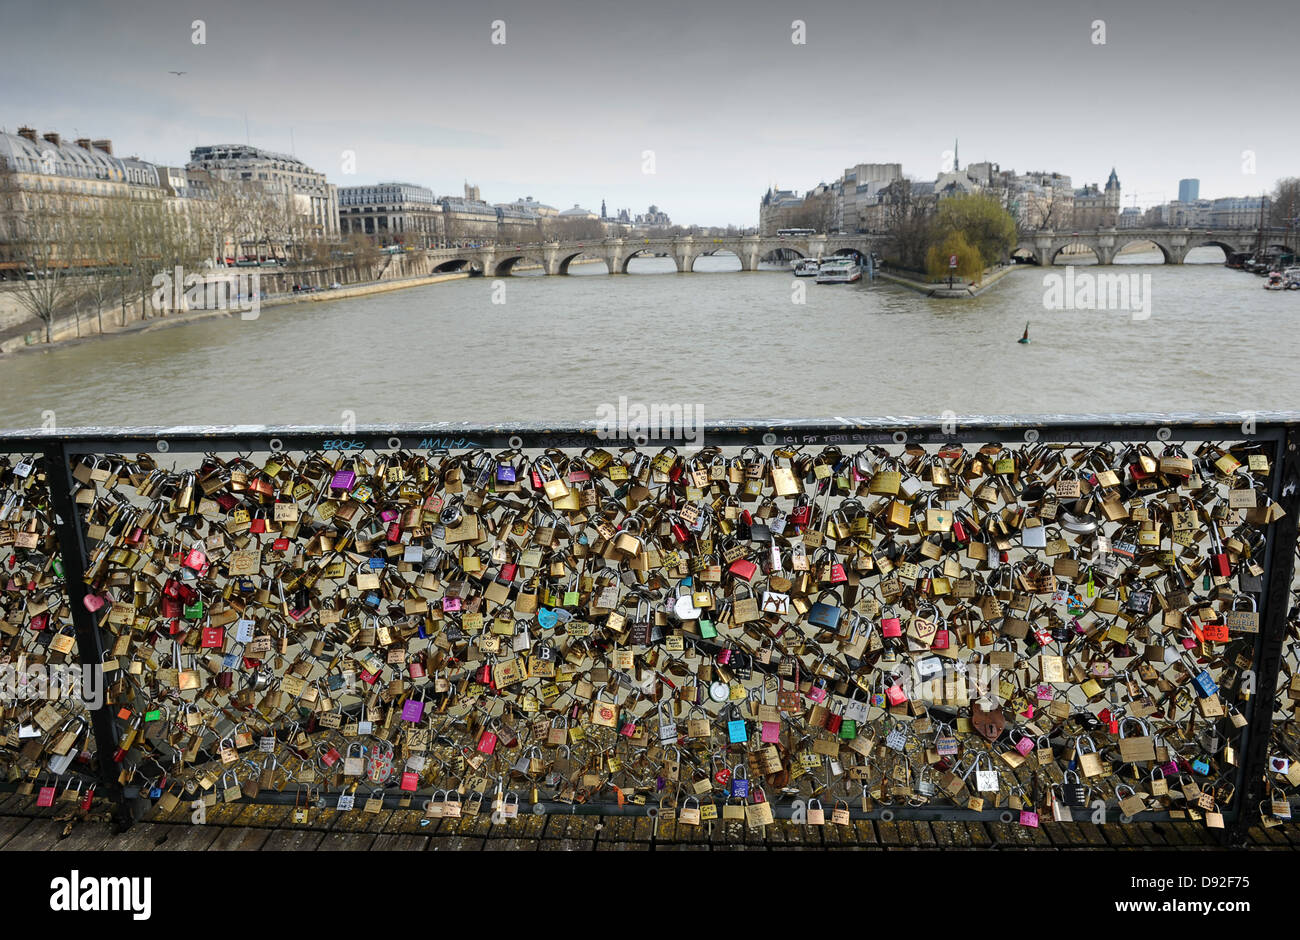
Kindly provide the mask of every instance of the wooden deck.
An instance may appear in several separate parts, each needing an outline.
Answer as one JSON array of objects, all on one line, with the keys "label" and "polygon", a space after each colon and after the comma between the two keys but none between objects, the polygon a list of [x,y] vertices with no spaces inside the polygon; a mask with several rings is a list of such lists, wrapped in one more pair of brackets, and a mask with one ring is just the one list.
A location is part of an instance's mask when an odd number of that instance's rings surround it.
[{"label": "wooden deck", "polygon": [[[341,850],[456,851],[502,850],[691,851],[734,850],[769,851],[811,849],[908,850],[916,849],[1209,851],[1219,846],[1201,825],[1142,822],[1109,825],[1043,823],[1037,830],[1013,824],[987,823],[856,820],[851,826],[810,827],[781,820],[759,832],[733,820],[696,827],[656,823],[648,818],[526,814],[506,825],[493,825],[486,813],[473,818],[433,820],[421,827],[422,813],[409,809],[343,813],[313,810],[307,825],[293,824],[291,807],[232,804],[208,808],[206,825],[190,825],[188,807],[164,815],[156,809],[124,835],[114,835],[105,810],[97,807],[84,815],[71,803],[36,809],[34,797],[9,794],[0,800],[0,851],[212,851],[337,851]],[[1265,850],[1300,849],[1300,830],[1285,827],[1251,829],[1252,847]]]}]

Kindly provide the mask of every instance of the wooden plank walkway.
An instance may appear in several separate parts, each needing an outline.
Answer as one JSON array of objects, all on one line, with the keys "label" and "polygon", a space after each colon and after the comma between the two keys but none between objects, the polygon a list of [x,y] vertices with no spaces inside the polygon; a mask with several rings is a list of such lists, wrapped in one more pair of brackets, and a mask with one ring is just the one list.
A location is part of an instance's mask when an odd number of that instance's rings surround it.
[{"label": "wooden plank walkway", "polygon": [[[291,807],[226,804],[208,808],[206,825],[191,825],[186,805],[167,814],[156,808],[124,835],[114,835],[105,809],[84,814],[71,804],[36,809],[33,796],[10,795],[0,800],[0,851],[536,851],[783,851],[813,849],[908,851],[920,849],[969,850],[1092,851],[1211,850],[1219,845],[1208,830],[1196,824],[1137,822],[1126,825],[1061,824],[1045,820],[1038,829],[1000,823],[855,820],[850,826],[808,826],[780,820],[760,832],[732,819],[697,826],[659,822],[643,817],[605,817],[558,814],[540,816],[527,813],[504,825],[493,825],[487,812],[471,818],[425,820],[419,809],[339,812],[313,809],[306,824],[293,824]],[[1251,829],[1251,847],[1271,851],[1300,849],[1300,830],[1284,827]]]}]

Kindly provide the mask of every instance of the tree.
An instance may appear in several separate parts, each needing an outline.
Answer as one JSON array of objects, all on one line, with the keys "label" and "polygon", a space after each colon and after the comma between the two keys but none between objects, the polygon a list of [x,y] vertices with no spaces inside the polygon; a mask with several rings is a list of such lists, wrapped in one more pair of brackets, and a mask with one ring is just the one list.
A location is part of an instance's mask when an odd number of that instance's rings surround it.
[{"label": "tree", "polygon": [[1300,225],[1300,178],[1291,177],[1278,180],[1270,200],[1269,222],[1271,226],[1293,230]]},{"label": "tree", "polygon": [[1015,220],[995,198],[982,194],[953,196],[940,202],[937,217],[937,226],[940,238],[945,239],[953,233],[960,233],[970,245],[978,251],[986,267],[1006,258],[1017,243],[1017,231]]},{"label": "tree", "polygon": [[889,186],[882,196],[884,203],[884,230],[887,237],[884,249],[885,259],[892,265],[906,270],[920,271],[925,268],[928,251],[934,238],[934,223],[925,201],[918,198],[909,180],[899,180]]},{"label": "tree", "polygon": [[8,204],[11,200],[16,213],[11,220],[10,257],[19,264],[19,286],[16,296],[20,306],[44,325],[45,341],[51,343],[54,318],[76,297],[72,268],[82,241],[78,228],[80,219],[75,199],[63,193],[50,191],[23,192],[18,187],[16,174],[0,160],[0,197]]},{"label": "tree", "polygon": [[[982,256],[978,250],[969,244],[961,232],[955,231],[947,234],[941,243],[932,244],[927,254],[927,272],[936,280],[943,279],[949,276],[950,272],[963,279],[978,280],[985,266]],[[951,257],[957,256],[957,266],[955,270],[950,267]]]}]

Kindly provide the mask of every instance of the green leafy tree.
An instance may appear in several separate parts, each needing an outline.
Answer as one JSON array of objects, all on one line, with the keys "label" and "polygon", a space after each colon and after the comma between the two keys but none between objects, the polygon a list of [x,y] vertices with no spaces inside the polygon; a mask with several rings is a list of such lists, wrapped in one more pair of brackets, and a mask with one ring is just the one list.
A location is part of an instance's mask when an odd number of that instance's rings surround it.
[{"label": "green leafy tree", "polygon": [[977,250],[985,267],[1007,258],[1017,243],[1017,227],[1014,219],[996,198],[983,194],[957,196],[942,200],[939,205],[937,220],[938,239],[945,240],[953,233],[960,233],[968,244]]},{"label": "green leafy tree", "polygon": [[934,280],[946,279],[951,271],[950,260],[954,254],[957,258],[957,268],[953,272],[961,279],[978,280],[985,266],[980,252],[973,246],[969,244],[961,232],[950,232],[941,243],[931,245],[927,255],[927,271]]}]

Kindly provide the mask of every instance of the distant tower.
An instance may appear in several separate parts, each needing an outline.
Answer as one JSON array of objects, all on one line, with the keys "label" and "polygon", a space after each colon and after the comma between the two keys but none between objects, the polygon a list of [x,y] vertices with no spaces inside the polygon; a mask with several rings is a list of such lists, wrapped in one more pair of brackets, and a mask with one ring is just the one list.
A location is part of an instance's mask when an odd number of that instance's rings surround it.
[{"label": "distant tower", "polygon": [[1121,186],[1113,167],[1106,183],[1103,196],[1102,225],[1113,226],[1117,225],[1120,213],[1121,203]]},{"label": "distant tower", "polygon": [[607,215],[606,204],[604,199],[602,199],[600,215],[602,219],[606,219]]},{"label": "distant tower", "polygon": [[1112,206],[1117,207],[1120,205],[1120,195],[1121,187],[1115,170],[1113,167],[1105,186],[1105,204],[1108,208]]},{"label": "distant tower", "polygon": [[958,172],[960,169],[958,145],[958,141],[955,137],[954,143],[953,172]]}]

